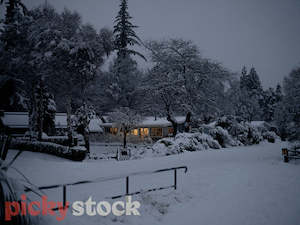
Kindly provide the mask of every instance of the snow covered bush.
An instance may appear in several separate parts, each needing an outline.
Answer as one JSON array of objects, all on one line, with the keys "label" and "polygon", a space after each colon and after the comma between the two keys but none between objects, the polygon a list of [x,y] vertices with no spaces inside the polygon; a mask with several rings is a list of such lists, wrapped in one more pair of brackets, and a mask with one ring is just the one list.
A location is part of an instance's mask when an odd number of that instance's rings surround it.
[{"label": "snow covered bush", "polygon": [[226,129],[221,128],[223,127],[217,126],[215,127],[207,127],[206,131],[208,132],[208,136],[209,135],[220,144],[220,146],[224,147],[237,146],[241,145],[241,142],[233,138]]},{"label": "snow covered bush", "polygon": [[263,138],[269,142],[274,143],[275,143],[275,140],[279,138],[276,134],[275,132],[271,131],[267,131],[263,133],[262,134]]},{"label": "snow covered bush", "polygon": [[277,133],[279,133],[277,127],[269,123],[262,121],[254,121],[250,124],[252,125],[260,132],[263,139],[268,141],[269,142],[274,143],[276,139],[280,139]]},{"label": "snow covered bush", "polygon": [[45,153],[50,154],[69,159],[76,161],[82,161],[86,156],[87,152],[85,148],[81,146],[69,147],[49,142],[45,142],[33,141],[13,139],[11,142],[10,147],[12,149],[16,149],[25,151],[29,151]]},{"label": "snow covered bush", "polygon": [[228,131],[228,134],[233,138],[231,139],[235,139],[236,143],[232,142],[231,143],[227,143],[227,146],[221,144],[222,146],[227,147],[231,146],[235,146],[237,145],[232,145],[230,144],[235,144],[240,145],[240,143],[244,145],[248,145],[257,144],[262,140],[262,137],[260,133],[256,128],[256,127],[238,117],[230,116],[225,116],[220,118],[216,121],[216,122],[214,126],[216,127],[220,127]]},{"label": "snow covered bush", "polygon": [[220,149],[221,147],[217,141],[215,140],[210,136],[206,134],[198,133],[178,133],[175,138],[165,138],[161,139],[154,144],[152,148],[153,154],[158,156],[167,155],[177,154],[181,153],[185,151],[199,151],[209,149]]}]

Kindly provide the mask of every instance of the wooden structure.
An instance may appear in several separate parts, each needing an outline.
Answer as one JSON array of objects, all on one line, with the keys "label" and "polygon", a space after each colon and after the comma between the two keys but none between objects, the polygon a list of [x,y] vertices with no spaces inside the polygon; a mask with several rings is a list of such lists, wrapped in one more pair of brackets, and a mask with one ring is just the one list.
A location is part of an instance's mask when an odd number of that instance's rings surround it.
[{"label": "wooden structure", "polygon": [[294,147],[291,149],[283,148],[282,151],[283,161],[287,163],[288,163],[290,159],[294,159],[295,160],[300,159],[300,147]]}]

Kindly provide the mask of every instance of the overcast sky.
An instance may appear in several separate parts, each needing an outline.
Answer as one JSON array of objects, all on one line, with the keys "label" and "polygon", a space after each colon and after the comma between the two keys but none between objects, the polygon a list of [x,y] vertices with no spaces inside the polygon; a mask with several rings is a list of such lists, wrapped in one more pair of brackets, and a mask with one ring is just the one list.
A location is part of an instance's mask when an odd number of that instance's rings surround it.
[{"label": "overcast sky", "polygon": [[[300,66],[300,0],[129,0],[129,10],[135,24],[140,27],[135,31],[144,40],[150,39],[179,38],[189,39],[195,42],[199,47],[203,56],[219,61],[225,66],[233,71],[239,72],[244,64],[248,67],[254,66],[261,78],[264,87],[274,86],[296,66]],[[95,28],[99,29],[105,26],[112,28],[114,19],[118,10],[119,0],[48,0],[48,2],[60,11],[65,7],[77,11],[82,15],[83,21],[92,24]],[[30,8],[45,2],[45,0],[22,0]]]}]

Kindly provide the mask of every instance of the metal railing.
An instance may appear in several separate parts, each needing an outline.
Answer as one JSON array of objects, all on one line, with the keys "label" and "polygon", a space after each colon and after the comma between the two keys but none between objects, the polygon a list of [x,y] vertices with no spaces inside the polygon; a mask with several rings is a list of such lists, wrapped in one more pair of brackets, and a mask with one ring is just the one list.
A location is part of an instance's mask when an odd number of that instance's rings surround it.
[{"label": "metal railing", "polygon": [[[97,183],[115,180],[123,179],[125,178],[126,189],[125,190],[125,194],[116,195],[111,197],[106,197],[109,199],[114,199],[124,197],[130,195],[135,195],[143,193],[150,192],[167,189],[172,188],[177,189],[177,170],[179,170],[183,169],[186,174],[188,170],[189,169],[185,166],[181,166],[179,167],[175,167],[157,170],[131,173],[127,175],[121,175],[109,177],[103,177],[97,178],[93,180],[85,180],[77,182],[71,183],[53,185],[47,186],[42,186],[37,188],[40,190],[44,190],[51,189],[62,188],[63,192],[63,207],[66,207],[67,197],[67,187],[69,186],[73,186],[85,184]],[[141,175],[148,175],[158,173],[166,172],[168,171],[174,171],[174,182],[172,185],[160,187],[134,192],[130,192],[129,185],[129,177],[131,177]],[[24,191],[26,192],[30,192],[34,190],[28,188]],[[52,210],[57,210],[60,208],[56,208]]]}]

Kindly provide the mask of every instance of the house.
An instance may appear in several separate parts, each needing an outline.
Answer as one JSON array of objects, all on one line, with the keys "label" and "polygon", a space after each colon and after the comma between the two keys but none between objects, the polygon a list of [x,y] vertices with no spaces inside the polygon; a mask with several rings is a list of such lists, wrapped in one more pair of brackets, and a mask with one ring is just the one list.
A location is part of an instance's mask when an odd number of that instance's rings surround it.
[{"label": "house", "polygon": [[[3,112],[2,121],[5,126],[8,127],[10,133],[14,136],[22,136],[26,133],[25,132],[29,130],[29,126],[28,124],[29,120],[28,116],[28,112]],[[66,131],[67,127],[67,114],[65,113],[56,113],[55,116],[55,129],[58,131]],[[98,117],[96,117],[91,120],[89,125],[89,129],[91,133],[99,133],[103,132],[103,130],[101,126],[102,122],[101,121]]]},{"label": "house", "polygon": [[[133,136],[143,139],[147,137],[151,137],[153,139],[159,139],[165,137],[171,136],[173,133],[173,128],[171,122],[170,122],[164,117],[154,118],[156,117],[144,117],[144,118],[141,123],[137,125],[135,129],[131,130],[130,135],[130,136],[135,137]],[[113,122],[108,122],[107,117],[102,117],[102,122],[103,122],[101,126],[104,128],[104,132],[107,134],[120,135],[122,135],[120,128],[116,125],[118,124]],[[179,131],[183,130],[184,124],[186,118],[183,116],[177,116],[175,118],[178,124],[178,129]]]}]

